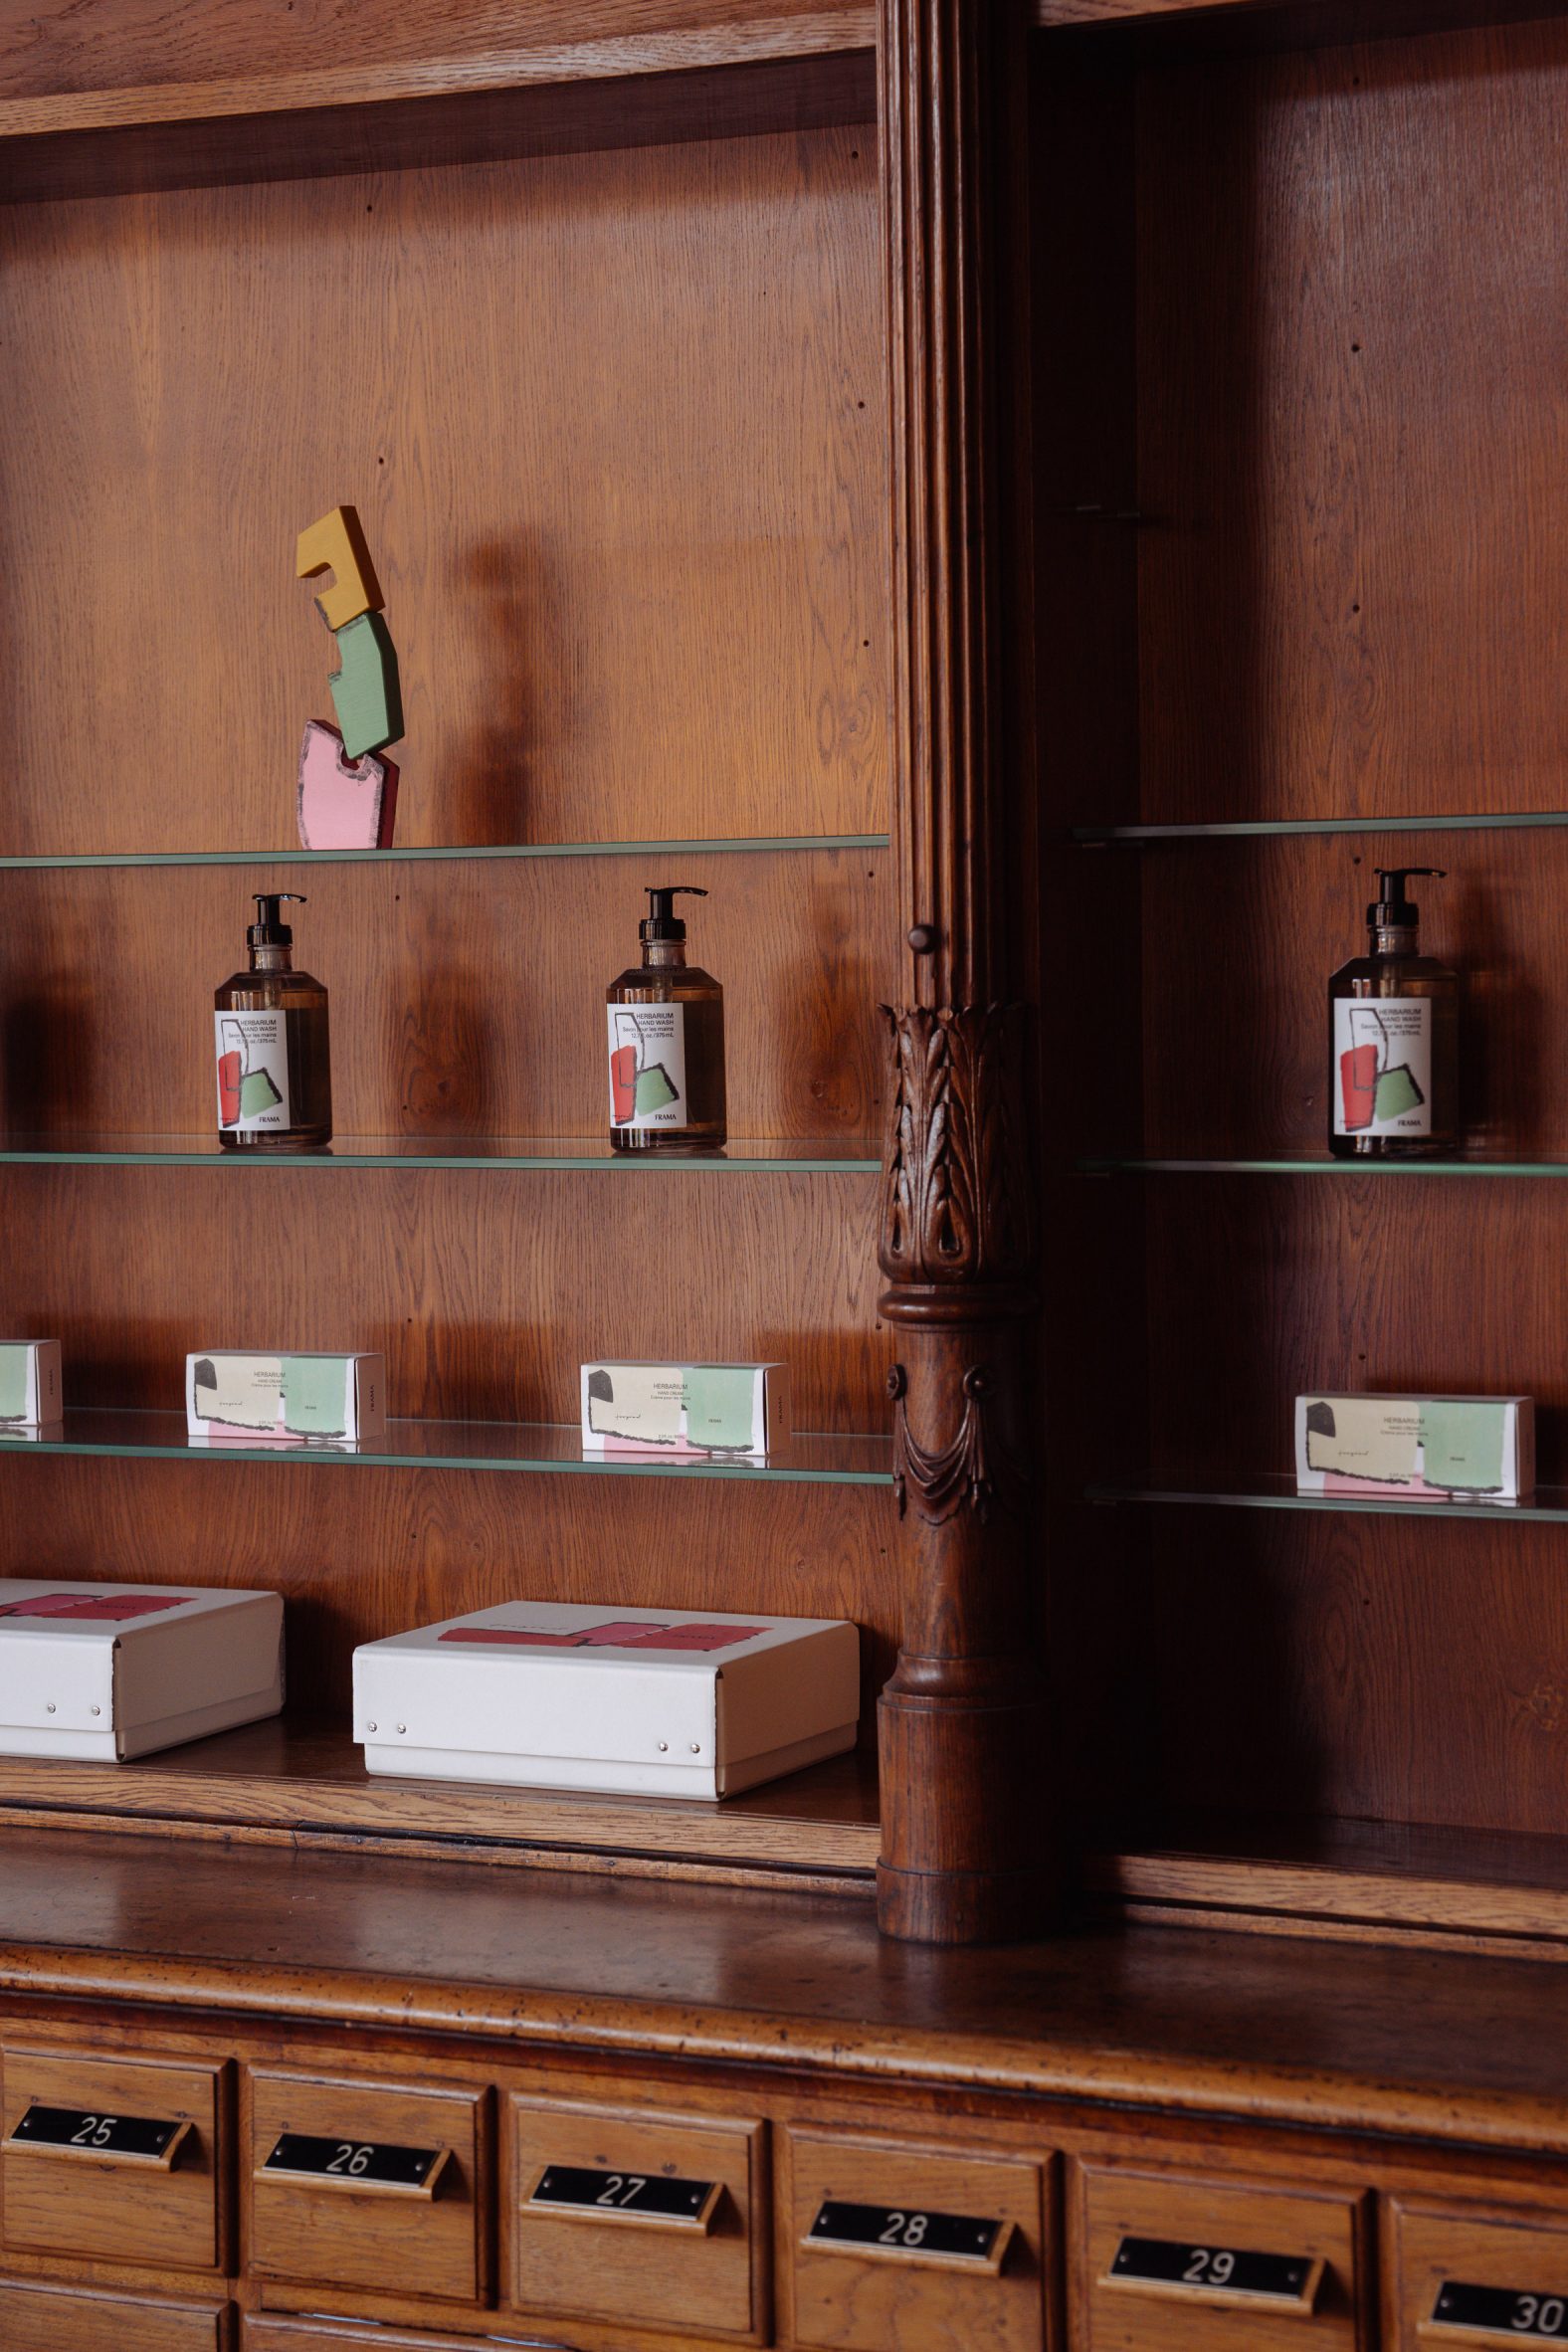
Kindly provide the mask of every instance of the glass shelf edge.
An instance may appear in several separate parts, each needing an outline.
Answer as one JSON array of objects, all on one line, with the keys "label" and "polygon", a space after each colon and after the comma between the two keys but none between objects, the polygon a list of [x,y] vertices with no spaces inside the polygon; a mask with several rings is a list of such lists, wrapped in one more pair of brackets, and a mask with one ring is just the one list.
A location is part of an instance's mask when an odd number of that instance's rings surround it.
[{"label": "glass shelf edge", "polygon": [[1535,1523],[1568,1522],[1568,1495],[1562,1504],[1442,1501],[1405,1501],[1390,1497],[1353,1497],[1290,1493],[1257,1494],[1150,1486],[1093,1486],[1084,1489],[1085,1500],[1098,1505],[1156,1505],[1323,1512]]},{"label": "glass shelf edge", "polygon": [[1452,814],[1448,816],[1237,821],[1069,828],[1069,839],[1080,848],[1135,847],[1163,841],[1317,837],[1354,835],[1562,828],[1568,825],[1568,811]]},{"label": "glass shelf edge", "polygon": [[10,855],[0,856],[0,871],[168,867],[301,866],[576,858],[764,854],[788,851],[882,851],[891,847],[887,833],[716,839],[641,840],[605,843],[537,844],[307,851],[303,849],[242,851]]},{"label": "glass shelf edge", "polygon": [[[327,1446],[275,1447],[192,1443],[186,1436],[89,1435],[78,1426],[61,1438],[0,1433],[0,1456],[298,1465],[405,1470],[574,1474],[880,1487],[891,1487],[890,1440],[868,1439],[864,1433],[840,1440],[801,1432],[798,1442],[806,1446],[883,1444],[889,1452],[888,1468],[833,1467],[831,1463],[678,1462],[657,1459],[603,1458],[572,1452],[478,1453],[392,1451],[384,1445],[351,1451]],[[508,1433],[536,1426],[565,1444],[578,1442],[577,1425],[393,1423],[388,1431],[460,1427],[483,1443],[485,1431]],[[79,1426],[97,1410],[85,1407],[67,1416]],[[134,1420],[137,1416],[103,1409],[106,1418]],[[171,1415],[166,1418],[183,1426],[183,1416]]]},{"label": "glass shelf edge", "polygon": [[651,1173],[880,1174],[882,1161],[866,1145],[852,1155],[836,1156],[804,1146],[798,1151],[670,1155],[556,1150],[479,1153],[435,1148],[401,1151],[345,1148],[295,1154],[233,1152],[195,1143],[148,1150],[0,1144],[0,1166],[96,1166],[210,1168],[247,1166],[272,1169],[408,1170]]},{"label": "glass shelf edge", "polygon": [[1568,1177],[1568,1161],[1512,1162],[1499,1160],[1284,1158],[1229,1159],[1129,1157],[1087,1158],[1075,1162],[1076,1173],[1093,1175],[1128,1174],[1228,1174],[1366,1176],[1506,1177],[1551,1179]]}]

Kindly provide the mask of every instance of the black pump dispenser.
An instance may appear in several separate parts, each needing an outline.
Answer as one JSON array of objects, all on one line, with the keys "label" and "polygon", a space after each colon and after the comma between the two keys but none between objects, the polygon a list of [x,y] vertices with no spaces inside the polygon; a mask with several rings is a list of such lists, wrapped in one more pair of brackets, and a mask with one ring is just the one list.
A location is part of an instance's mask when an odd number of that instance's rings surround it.
[{"label": "black pump dispenser", "polygon": [[642,941],[686,941],[686,924],[673,912],[673,899],[676,894],[707,895],[706,889],[693,885],[669,885],[657,887],[649,886],[646,890],[651,902],[650,913],[639,923],[639,936]]},{"label": "black pump dispenser", "polygon": [[286,947],[293,945],[293,930],[281,917],[281,904],[287,900],[302,903],[308,902],[302,894],[285,891],[277,893],[253,893],[259,912],[259,919],[247,928],[247,942],[250,947]]},{"label": "black pump dispenser", "polygon": [[1378,899],[1367,907],[1368,929],[1413,928],[1419,927],[1419,906],[1408,897],[1406,885],[1413,877],[1446,879],[1446,870],[1409,868],[1393,870],[1376,869],[1380,887]]}]

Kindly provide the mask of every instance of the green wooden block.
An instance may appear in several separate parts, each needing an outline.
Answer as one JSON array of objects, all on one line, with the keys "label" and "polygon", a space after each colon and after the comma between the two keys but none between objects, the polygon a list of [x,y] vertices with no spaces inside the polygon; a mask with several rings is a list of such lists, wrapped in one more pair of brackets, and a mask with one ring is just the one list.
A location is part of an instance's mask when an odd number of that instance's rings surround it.
[{"label": "green wooden block", "polygon": [[329,682],[345,754],[350,760],[380,749],[402,736],[404,726],[397,656],[382,614],[368,611],[334,632],[342,666]]}]

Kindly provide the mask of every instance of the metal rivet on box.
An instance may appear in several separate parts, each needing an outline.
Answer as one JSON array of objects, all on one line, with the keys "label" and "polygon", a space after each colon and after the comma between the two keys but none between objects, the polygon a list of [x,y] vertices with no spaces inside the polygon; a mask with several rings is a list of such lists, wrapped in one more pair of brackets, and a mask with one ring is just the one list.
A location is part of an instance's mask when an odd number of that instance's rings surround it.
[{"label": "metal rivet on box", "polygon": [[400,1722],[396,1725],[396,1729],[399,1734],[406,1734],[407,1727],[405,1723]]},{"label": "metal rivet on box", "polygon": [[57,1711],[56,1702],[47,1702],[46,1711],[53,1715]]},{"label": "metal rivet on box", "polygon": [[700,1753],[700,1744],[694,1742],[690,1744],[690,1752],[696,1755]]},{"label": "metal rivet on box", "polygon": [[659,1752],[664,1753],[668,1752],[669,1742],[661,1739],[658,1743]]},{"label": "metal rivet on box", "polygon": [[377,1724],[373,1721],[368,1721],[366,1727],[368,1733],[374,1734],[377,1729]]},{"label": "metal rivet on box", "polygon": [[100,1708],[98,1704],[94,1704],[91,1709],[92,1715],[96,1717],[100,1715]]}]

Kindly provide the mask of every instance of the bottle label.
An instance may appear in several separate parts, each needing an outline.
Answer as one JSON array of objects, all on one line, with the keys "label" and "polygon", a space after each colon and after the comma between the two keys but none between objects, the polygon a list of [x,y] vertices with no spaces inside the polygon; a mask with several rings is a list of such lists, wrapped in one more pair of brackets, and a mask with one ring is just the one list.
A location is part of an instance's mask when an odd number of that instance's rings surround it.
[{"label": "bottle label", "polygon": [[1384,997],[1334,1001],[1334,1133],[1349,1136],[1424,1136],[1432,1134],[1432,1001],[1421,997]]},{"label": "bottle label", "polygon": [[678,1004],[614,1004],[607,1006],[611,1125],[623,1129],[681,1128],[688,1124],[684,1005]]},{"label": "bottle label", "polygon": [[214,1014],[219,1128],[236,1132],[285,1131],[292,1123],[285,1012],[280,1009],[269,1011],[227,1011]]}]

